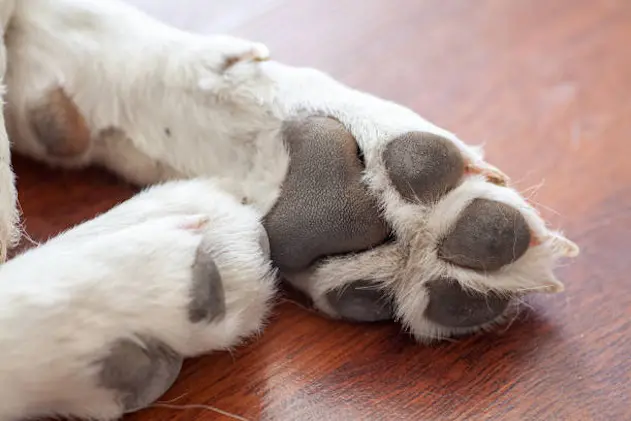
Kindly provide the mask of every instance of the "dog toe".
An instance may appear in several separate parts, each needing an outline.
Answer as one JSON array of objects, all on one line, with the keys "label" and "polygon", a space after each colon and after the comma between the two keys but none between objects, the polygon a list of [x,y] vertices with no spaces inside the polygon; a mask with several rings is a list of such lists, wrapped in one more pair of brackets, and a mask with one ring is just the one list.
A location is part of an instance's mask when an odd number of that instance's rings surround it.
[{"label": "dog toe", "polygon": [[441,258],[455,265],[482,271],[494,271],[519,259],[528,249],[531,239],[530,231],[526,220],[518,210],[506,204],[486,199],[475,199],[462,212],[451,230],[442,241],[439,247],[439,254]]},{"label": "dog toe", "polygon": [[461,153],[454,143],[436,134],[420,132],[411,132],[396,138],[391,141],[386,148],[383,155],[384,165],[395,188],[407,201],[419,200],[424,203],[436,200],[454,188],[460,181],[464,173],[464,161]]}]

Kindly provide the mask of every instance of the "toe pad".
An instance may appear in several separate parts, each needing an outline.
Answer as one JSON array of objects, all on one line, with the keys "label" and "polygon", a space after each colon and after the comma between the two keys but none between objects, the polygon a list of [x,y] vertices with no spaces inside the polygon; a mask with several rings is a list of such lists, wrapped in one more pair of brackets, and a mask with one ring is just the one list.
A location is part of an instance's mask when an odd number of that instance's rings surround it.
[{"label": "toe pad", "polygon": [[456,265],[476,270],[487,271],[493,271],[517,260],[525,253],[529,246],[531,237],[529,228],[525,219],[517,209],[502,203],[485,199],[474,199],[462,212],[458,220],[439,246],[439,254],[441,258]]},{"label": "toe pad", "polygon": [[330,291],[327,295],[328,302],[333,308],[342,318],[353,321],[362,322],[375,322],[393,319],[393,309],[390,300],[373,284],[363,281],[357,281],[338,290],[338,289]]},{"label": "toe pad", "polygon": [[396,190],[408,201],[420,200],[425,203],[437,200],[443,195],[457,186],[463,176],[465,167],[464,160],[456,145],[447,139],[431,133],[419,132],[410,132],[392,140],[385,149],[383,156],[385,167]]},{"label": "toe pad", "polygon": [[223,284],[219,271],[213,259],[202,244],[198,248],[192,270],[192,283],[191,300],[189,304],[188,312],[189,320],[193,323],[197,323],[202,321],[211,322],[222,317],[225,313],[225,304]]},{"label": "toe pad", "polygon": [[181,370],[183,359],[165,345],[156,341],[145,341],[145,346],[128,339],[121,339],[111,346],[109,356],[102,361],[99,379],[102,386],[116,392],[119,396],[126,413],[133,412],[148,407],[163,395],[174,383]]},{"label": "toe pad", "polygon": [[429,295],[429,303],[425,311],[425,315],[430,321],[446,327],[459,328],[465,328],[479,326],[492,321],[502,314],[508,306],[509,300],[493,294],[484,294],[463,289],[457,281],[446,279],[439,279],[428,284],[427,288]]}]

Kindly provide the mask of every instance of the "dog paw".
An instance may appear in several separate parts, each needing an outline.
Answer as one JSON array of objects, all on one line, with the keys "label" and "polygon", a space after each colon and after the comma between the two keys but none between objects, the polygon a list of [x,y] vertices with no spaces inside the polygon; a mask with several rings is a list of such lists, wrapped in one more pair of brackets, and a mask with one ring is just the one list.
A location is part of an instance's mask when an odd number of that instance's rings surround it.
[{"label": "dog paw", "polygon": [[[533,292],[558,292],[564,288],[551,272],[558,258],[578,255],[578,247],[559,233],[549,230],[534,208],[510,186],[508,176],[484,161],[476,150],[449,136],[428,131],[408,131],[376,141],[357,140],[352,130],[334,118],[316,116],[286,121],[282,133],[290,158],[289,168],[278,202],[264,220],[269,235],[273,260],[285,278],[310,296],[316,307],[330,316],[363,322],[397,319],[421,341],[471,332],[492,326],[503,320],[521,296]],[[361,135],[377,131],[358,129],[356,121],[353,130]]]},{"label": "dog paw", "polygon": [[[191,180],[155,186],[99,216],[9,261],[0,275],[3,285],[16,286],[2,293],[10,319],[0,317],[5,339],[0,338],[0,347],[10,347],[14,352],[0,366],[0,385],[7,379],[18,379],[9,390],[0,386],[0,401],[11,401],[13,396],[22,398],[22,416],[55,414],[85,418],[108,419],[149,406],[172,386],[177,377],[184,358],[233,347],[260,331],[268,313],[275,290],[275,275],[269,260],[267,238],[258,213],[226,194],[209,181]],[[34,356],[32,362],[22,364],[21,354]],[[41,395],[26,392],[40,390]]]}]

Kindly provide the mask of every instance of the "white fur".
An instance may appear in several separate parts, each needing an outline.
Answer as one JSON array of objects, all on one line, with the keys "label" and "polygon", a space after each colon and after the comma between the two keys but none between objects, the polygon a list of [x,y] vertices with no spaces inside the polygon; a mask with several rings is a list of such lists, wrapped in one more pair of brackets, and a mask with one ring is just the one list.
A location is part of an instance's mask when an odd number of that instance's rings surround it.
[{"label": "white fur", "polygon": [[[274,293],[274,274],[260,243],[262,229],[257,212],[233,200],[209,181],[191,180],[154,187],[104,214],[54,238],[47,243],[11,260],[0,268],[0,352],[0,420],[6,421],[19,417],[56,414],[105,419],[121,416],[121,408],[111,392],[100,387],[96,382],[97,361],[107,353],[109,344],[121,338],[149,337],[161,341],[183,356],[188,357],[235,346],[248,336],[260,331]],[[225,294],[226,312],[224,317],[214,322],[190,323],[186,309],[190,300],[192,263],[200,243],[215,261],[221,276]]]},{"label": "white fur", "polygon": [[[0,43],[0,78],[3,78],[0,82],[0,264],[6,260],[7,254],[7,249],[11,246],[16,244],[19,238],[19,231],[17,227],[18,220],[17,201],[17,195],[15,185],[15,178],[11,167],[10,146],[9,139],[6,129],[4,115],[5,88],[4,81],[6,71],[7,59],[7,53],[4,43]],[[0,24],[2,29],[1,34],[4,35],[9,19],[13,12],[14,1],[0,1]]]}]

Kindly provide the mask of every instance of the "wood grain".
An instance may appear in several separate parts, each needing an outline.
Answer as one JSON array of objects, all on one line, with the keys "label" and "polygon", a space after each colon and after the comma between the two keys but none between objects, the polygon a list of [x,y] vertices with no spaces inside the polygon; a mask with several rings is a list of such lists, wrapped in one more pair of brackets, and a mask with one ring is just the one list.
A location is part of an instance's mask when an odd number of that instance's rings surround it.
[{"label": "wood grain", "polygon": [[[567,283],[564,295],[531,298],[528,309],[507,330],[432,347],[418,346],[392,325],[359,326],[326,320],[288,302],[280,305],[263,337],[236,351],[189,361],[175,387],[163,398],[175,405],[210,405],[251,420],[631,420],[631,256],[631,53],[631,1],[615,0],[424,0],[237,0],[228,2],[129,0],[176,26],[206,33],[223,32],[263,41],[270,46],[275,58],[292,64],[314,66],[353,86],[402,103],[472,142],[485,142],[490,161],[507,171],[529,197],[541,204],[545,215],[581,245],[583,253],[573,265],[559,268],[559,274]],[[19,191],[27,230],[38,241],[109,208],[133,193],[133,189],[96,170],[60,173],[18,158]],[[200,408],[180,409],[154,408],[126,417],[131,421],[186,420],[228,420],[226,416]]]}]

